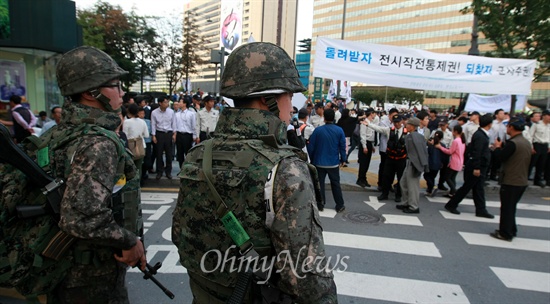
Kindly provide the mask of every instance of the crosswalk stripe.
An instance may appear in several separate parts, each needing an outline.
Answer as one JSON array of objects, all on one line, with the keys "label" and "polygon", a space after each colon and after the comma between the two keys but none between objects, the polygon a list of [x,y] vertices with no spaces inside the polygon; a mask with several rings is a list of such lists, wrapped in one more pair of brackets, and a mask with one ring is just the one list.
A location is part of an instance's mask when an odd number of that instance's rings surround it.
[{"label": "crosswalk stripe", "polygon": [[[463,212],[459,215],[454,214],[444,211],[440,211],[443,217],[447,219],[458,220],[481,222],[493,223],[498,224],[500,216],[497,216],[493,219],[484,218],[480,217],[476,217],[474,213],[467,213]],[[520,217],[516,217],[516,225],[535,227],[546,228],[550,228],[550,220],[543,219],[539,219]]]},{"label": "crosswalk stripe", "polygon": [[361,298],[365,298],[402,303],[470,303],[464,292],[459,285],[417,280],[366,274],[349,272],[334,272],[334,279],[337,286],[338,294],[343,295]]},{"label": "crosswalk stripe", "polygon": [[465,232],[458,232],[461,236],[468,244],[472,245],[476,245],[502,248],[519,250],[541,252],[550,253],[550,241],[534,239],[520,238],[514,238],[512,242],[505,241],[496,239],[492,237],[488,234],[481,234]]},{"label": "crosswalk stripe", "polygon": [[489,267],[495,274],[503,283],[507,288],[510,288],[526,290],[541,292],[550,293],[550,274],[548,273],[539,272],[505,268],[495,267]]},{"label": "crosswalk stripe", "polygon": [[143,223],[144,227],[153,227],[151,226],[155,223],[153,222],[145,222]]},{"label": "crosswalk stripe", "polygon": [[[529,204],[527,203],[517,203],[517,209],[535,211],[550,212],[550,205]],[[448,198],[438,197],[433,198],[431,197],[426,197],[430,202],[441,203],[446,203],[450,200]],[[491,207],[500,208],[500,201],[486,201],[486,206]],[[461,201],[460,205],[466,205],[473,206],[474,204],[472,199],[466,199],[466,198]]]},{"label": "crosswalk stripe", "polygon": [[383,213],[383,217],[386,219],[384,223],[387,224],[410,225],[411,226],[424,226],[421,222],[417,217],[405,215],[384,214]]},{"label": "crosswalk stripe", "polygon": [[[170,207],[171,206],[167,206],[163,205],[164,206],[160,206],[156,211],[155,209],[152,215],[147,218],[148,221],[152,221],[159,220]],[[150,211],[148,210],[142,210],[142,213],[147,213],[144,211]]]},{"label": "crosswalk stripe", "polygon": [[430,242],[407,240],[391,238],[369,236],[330,232],[325,231],[323,234],[325,245],[358,249],[380,251],[423,256],[437,257],[441,257],[441,255],[434,243]]}]

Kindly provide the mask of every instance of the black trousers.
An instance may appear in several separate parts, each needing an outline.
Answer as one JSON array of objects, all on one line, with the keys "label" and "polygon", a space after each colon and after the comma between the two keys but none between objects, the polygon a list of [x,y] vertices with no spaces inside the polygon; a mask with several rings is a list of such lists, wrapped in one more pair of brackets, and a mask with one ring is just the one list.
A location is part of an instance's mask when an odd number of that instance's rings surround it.
[{"label": "black trousers", "polygon": [[507,238],[511,238],[516,236],[517,232],[517,227],[515,219],[516,210],[517,204],[521,198],[527,187],[528,186],[523,186],[501,185],[500,192],[501,207],[501,211],[499,227],[500,234]]},{"label": "black trousers", "polygon": [[193,144],[193,136],[191,133],[187,133],[177,132],[176,137],[176,145],[177,151],[176,158],[179,164],[180,169],[185,159],[185,156],[191,148]]},{"label": "black trousers", "polygon": [[490,173],[489,175],[490,179],[496,179],[499,174],[500,166],[501,168],[501,163],[500,159],[496,156],[496,152],[495,151],[491,151],[491,160]]},{"label": "black trousers", "polygon": [[473,176],[473,168],[466,165],[464,173],[464,183],[462,187],[458,189],[456,193],[449,201],[446,206],[451,209],[456,209],[461,201],[462,201],[471,190],[473,191],[473,198],[476,209],[476,214],[481,214],[486,213],[486,203],[484,191],[484,186],[485,180],[486,170],[481,170],[480,176]]},{"label": "black trousers", "polygon": [[456,177],[458,173],[458,171],[456,171],[448,167],[446,169],[445,176],[445,180],[448,185],[449,185],[450,189],[450,190],[449,194],[454,195],[456,192]]},{"label": "black trousers", "polygon": [[378,171],[378,186],[381,187],[382,187],[383,180],[384,176],[384,168],[386,161],[387,156],[386,152],[379,152],[380,156],[380,163]]},{"label": "black trousers", "polygon": [[367,147],[368,151],[366,154],[363,152],[363,148],[361,144],[362,143],[359,143],[358,148],[359,149],[358,154],[359,169],[358,174],[358,181],[363,181],[368,183],[366,175],[367,175],[368,169],[370,165],[373,149],[373,143],[369,141],[367,141]]},{"label": "black trousers", "polygon": [[346,159],[348,159],[350,154],[352,153],[352,151],[360,146],[360,137],[353,134],[350,139],[350,147],[348,150]]},{"label": "black trousers", "polygon": [[547,161],[548,149],[548,144],[533,143],[533,147],[536,153],[532,155],[529,172],[531,172],[532,168],[535,167],[534,183],[541,181],[543,181],[544,177],[545,166]]},{"label": "black trousers", "polygon": [[438,186],[439,188],[443,188],[446,181],[447,171],[451,169],[448,167],[449,161],[447,157],[447,161],[442,161],[442,167],[439,171],[439,177]]},{"label": "black trousers", "polygon": [[[157,131],[156,137],[157,141],[156,148],[156,160],[157,176],[158,174],[162,175],[163,170],[167,176],[171,175],[173,155],[172,156],[173,147],[172,149],[173,142],[172,140],[173,132],[163,132]],[[165,153],[166,165],[164,162],[163,157],[163,153]]]},{"label": "black trousers", "polygon": [[435,179],[439,171],[440,170],[431,170],[430,168],[430,171],[424,173],[424,179],[426,180],[427,186],[427,192],[431,193],[434,187],[435,183]]},{"label": "black trousers", "polygon": [[145,156],[143,160],[142,169],[142,179],[146,177],[149,169],[153,168],[153,164],[152,147],[152,142],[148,143],[146,143],[145,154]]},{"label": "black trousers", "polygon": [[200,142],[202,142],[210,138],[213,133],[213,132],[208,133],[204,131],[200,131],[199,136]]},{"label": "black trousers", "polygon": [[328,175],[330,182],[333,198],[336,204],[336,210],[340,209],[344,206],[344,202],[341,188],[339,171],[339,167],[329,168],[324,168],[316,166],[316,168],[319,176],[321,195],[322,193],[323,205],[326,205],[325,180],[326,176]]},{"label": "black trousers", "polygon": [[383,175],[382,192],[383,196],[388,196],[394,180],[395,175],[397,175],[397,179],[396,194],[395,192],[396,198],[401,198],[401,188],[399,183],[403,175],[406,165],[406,158],[400,159],[398,160],[392,159],[388,157],[385,163]]}]

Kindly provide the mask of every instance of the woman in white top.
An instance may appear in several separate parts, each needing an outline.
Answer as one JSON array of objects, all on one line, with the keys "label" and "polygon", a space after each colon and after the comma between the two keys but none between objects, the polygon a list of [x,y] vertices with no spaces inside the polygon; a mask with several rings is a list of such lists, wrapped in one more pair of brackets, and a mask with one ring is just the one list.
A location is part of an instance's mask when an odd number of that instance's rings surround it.
[{"label": "woman in white top", "polygon": [[[146,124],[144,120],[139,118],[138,113],[139,107],[135,103],[129,105],[128,109],[128,113],[129,119],[124,120],[123,127],[123,131],[127,136],[128,140],[134,139],[140,137],[143,139],[149,137],[149,132]],[[139,173],[137,173],[141,176],[142,165],[143,161],[143,157],[139,158],[134,161]],[[144,149],[145,149],[146,145],[144,140],[142,140]]]}]

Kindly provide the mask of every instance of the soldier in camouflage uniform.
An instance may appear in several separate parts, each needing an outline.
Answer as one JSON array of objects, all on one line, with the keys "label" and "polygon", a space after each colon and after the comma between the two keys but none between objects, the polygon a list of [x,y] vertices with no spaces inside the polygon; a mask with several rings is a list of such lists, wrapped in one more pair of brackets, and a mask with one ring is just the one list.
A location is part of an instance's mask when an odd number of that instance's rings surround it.
[{"label": "soldier in camouflage uniform", "polygon": [[[181,264],[188,270],[194,303],[226,303],[234,291],[239,271],[217,268],[219,260],[212,250],[218,250],[223,255],[228,252],[227,258],[240,257],[239,250],[217,216],[218,202],[211,189],[215,187],[216,191],[242,225],[259,256],[275,260],[269,281],[270,285],[282,293],[267,301],[263,292],[261,303],[337,303],[336,288],[331,271],[326,269],[327,261],[314,189],[314,178],[306,162],[296,156],[295,148],[283,145],[286,141],[286,126],[290,120],[292,108],[291,99],[294,92],[305,91],[294,64],[284,50],[272,43],[247,43],[234,51],[229,57],[222,79],[222,94],[234,100],[235,108],[226,108],[221,114],[213,138],[194,147],[189,153],[179,175],[181,179],[179,196],[173,216],[172,240],[179,250]],[[250,289],[242,303],[258,303],[257,284]],[[202,161],[211,154],[212,182],[205,179],[209,174]],[[276,258],[285,253],[290,253],[285,260]],[[212,149],[212,153],[204,153],[209,144]],[[298,266],[292,269],[289,259]],[[308,259],[312,262],[305,265],[301,265]],[[272,188],[266,187],[271,182]]]},{"label": "soldier in camouflage uniform", "polygon": [[[75,132],[85,124],[110,136],[83,134],[76,139],[61,147],[49,152],[53,164],[52,169],[57,177],[62,177],[66,182],[66,188],[62,199],[59,224],[62,231],[78,239],[71,250],[73,266],[63,281],[48,298],[48,303],[129,303],[125,282],[126,268],[139,262],[144,270],[146,262],[143,244],[137,237],[143,226],[139,222],[139,182],[131,156],[119,147],[120,143],[113,140],[117,136],[112,133],[121,122],[117,113],[122,105],[122,97],[124,93],[121,88],[119,77],[127,73],[118,66],[114,60],[105,53],[93,47],[79,47],[66,53],[59,62],[56,71],[61,93],[72,100],[64,103],[61,123],[43,135],[52,143]],[[128,189],[132,184],[135,189]]]}]

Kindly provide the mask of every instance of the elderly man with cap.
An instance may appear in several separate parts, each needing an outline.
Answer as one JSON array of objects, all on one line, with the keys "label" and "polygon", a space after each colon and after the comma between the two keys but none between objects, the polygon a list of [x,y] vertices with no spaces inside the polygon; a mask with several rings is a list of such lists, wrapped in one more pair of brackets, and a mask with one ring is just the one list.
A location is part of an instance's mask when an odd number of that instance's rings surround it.
[{"label": "elderly man with cap", "polygon": [[378,196],[378,200],[387,200],[395,175],[397,175],[397,183],[395,199],[396,202],[401,202],[401,188],[399,185],[401,179],[406,165],[407,154],[405,142],[405,138],[408,133],[407,129],[403,126],[402,122],[403,118],[395,112],[390,110],[392,116],[391,120],[393,124],[391,127],[384,127],[371,123],[367,123],[367,126],[375,131],[379,132],[383,137],[387,138],[386,149],[385,153],[386,158],[382,173],[378,175],[381,180],[380,185],[382,189],[382,194]]},{"label": "elderly man with cap", "polygon": [[503,146],[502,141],[495,141],[495,154],[502,163],[500,179],[501,183],[500,193],[501,207],[501,212],[499,229],[489,235],[495,238],[507,241],[511,241],[517,235],[517,228],[515,219],[516,207],[528,185],[528,169],[530,161],[531,151],[531,144],[522,135],[525,126],[525,122],[522,118],[518,117],[510,120],[506,128],[506,132],[510,137]]},{"label": "elderly man with cap", "polygon": [[324,106],[322,102],[317,102],[314,107],[315,115],[311,116],[310,119],[310,123],[316,128],[325,124],[325,121],[323,116],[324,114]]},{"label": "elderly man with cap", "polygon": [[406,122],[406,127],[409,134],[405,138],[405,142],[407,153],[407,161],[404,173],[400,183],[401,190],[404,203],[396,206],[397,209],[401,209],[405,213],[419,213],[420,177],[423,172],[429,172],[428,152],[425,137],[417,132],[416,130],[420,125],[420,119],[413,117]]},{"label": "elderly man with cap", "polygon": [[215,100],[213,96],[207,95],[202,100],[204,104],[204,108],[200,109],[197,113],[196,120],[195,141],[197,144],[205,140],[210,137],[215,130],[219,116],[219,111],[214,108]]}]

